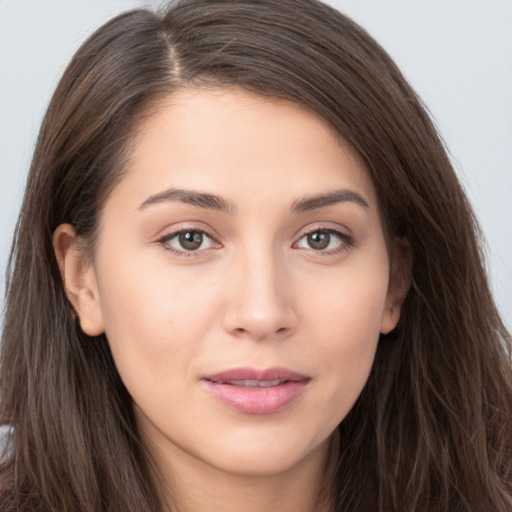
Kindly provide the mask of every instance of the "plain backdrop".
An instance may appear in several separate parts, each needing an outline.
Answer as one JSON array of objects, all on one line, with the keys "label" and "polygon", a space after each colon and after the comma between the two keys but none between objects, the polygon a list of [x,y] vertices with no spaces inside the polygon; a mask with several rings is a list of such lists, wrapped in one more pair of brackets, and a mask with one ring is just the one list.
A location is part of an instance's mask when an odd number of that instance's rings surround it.
[{"label": "plain backdrop", "polygon": [[[446,143],[456,169],[475,208],[487,241],[488,267],[497,302],[507,325],[512,328],[512,29],[512,0],[333,0],[328,2],[352,17],[372,34],[391,55],[427,105]],[[56,83],[75,50],[94,29],[119,12],[142,5],[160,5],[158,1],[114,0],[0,0],[0,274],[4,274],[13,231],[22,197],[24,184],[41,119]],[[0,292],[3,297],[3,281]]]}]

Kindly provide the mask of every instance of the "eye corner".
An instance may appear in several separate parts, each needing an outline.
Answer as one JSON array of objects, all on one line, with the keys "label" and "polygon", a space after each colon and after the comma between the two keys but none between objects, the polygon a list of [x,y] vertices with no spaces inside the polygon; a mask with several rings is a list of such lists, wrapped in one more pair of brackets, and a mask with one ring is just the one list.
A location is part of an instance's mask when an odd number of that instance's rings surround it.
[{"label": "eye corner", "polygon": [[222,245],[217,238],[207,231],[201,228],[193,227],[185,227],[171,231],[158,238],[154,243],[161,247],[166,251],[170,252],[180,257],[198,257],[203,256],[212,249],[220,249]]},{"label": "eye corner", "polygon": [[314,227],[314,228],[303,231],[299,238],[292,244],[292,248],[305,250],[311,253],[326,256],[336,255],[342,252],[345,252],[355,246],[355,240],[353,236],[339,229],[331,227]]}]

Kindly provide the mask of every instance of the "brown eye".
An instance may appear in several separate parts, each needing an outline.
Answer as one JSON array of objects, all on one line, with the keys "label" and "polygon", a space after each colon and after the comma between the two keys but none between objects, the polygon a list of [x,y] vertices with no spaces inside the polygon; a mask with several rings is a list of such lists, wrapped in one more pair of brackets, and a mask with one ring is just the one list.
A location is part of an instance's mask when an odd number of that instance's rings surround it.
[{"label": "brown eye", "polygon": [[331,239],[331,233],[327,231],[316,231],[308,234],[307,237],[307,243],[310,248],[316,250],[321,250],[325,249],[329,246]]},{"label": "brown eye", "polygon": [[164,249],[170,251],[179,256],[185,256],[200,255],[211,249],[217,249],[223,246],[219,243],[206,232],[199,229],[182,229],[161,238],[158,242]]},{"label": "brown eye", "polygon": [[293,245],[294,248],[307,250],[327,255],[335,254],[344,249],[348,249],[354,245],[354,241],[352,237],[336,229],[321,228],[303,234]]},{"label": "brown eye", "polygon": [[179,245],[185,250],[190,251],[194,251],[199,249],[203,243],[203,237],[204,239],[203,233],[196,231],[186,231],[179,233],[178,238]]}]

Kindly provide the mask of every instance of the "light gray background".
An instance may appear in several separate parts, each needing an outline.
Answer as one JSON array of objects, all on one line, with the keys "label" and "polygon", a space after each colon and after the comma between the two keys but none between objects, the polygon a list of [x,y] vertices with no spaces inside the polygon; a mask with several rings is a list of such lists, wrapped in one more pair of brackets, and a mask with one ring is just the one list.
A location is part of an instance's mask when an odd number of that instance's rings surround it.
[{"label": "light gray background", "polygon": [[[508,326],[512,328],[512,29],[512,0],[332,0],[328,2],[351,16],[369,31],[388,51],[427,104],[446,142],[456,169],[476,210],[488,243],[488,265],[498,305]],[[119,12],[142,5],[159,5],[160,1],[109,0],[0,0],[0,276],[4,273],[12,234],[38,129],[49,98],[65,66],[80,43],[98,26]],[[0,291],[3,296],[3,282]]]}]

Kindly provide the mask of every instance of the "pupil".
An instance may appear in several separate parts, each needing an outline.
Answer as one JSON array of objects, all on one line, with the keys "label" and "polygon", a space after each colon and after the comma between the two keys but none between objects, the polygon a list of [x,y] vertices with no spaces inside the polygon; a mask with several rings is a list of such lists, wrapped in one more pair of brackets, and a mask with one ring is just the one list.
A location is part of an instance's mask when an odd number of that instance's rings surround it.
[{"label": "pupil", "polygon": [[308,234],[308,238],[308,243],[310,247],[316,250],[320,250],[325,249],[329,245],[330,241],[330,233],[323,231],[319,231]]},{"label": "pupil", "polygon": [[191,250],[197,250],[202,245],[203,239],[203,234],[199,232],[184,232],[179,234],[179,240],[180,244],[184,249]]}]

